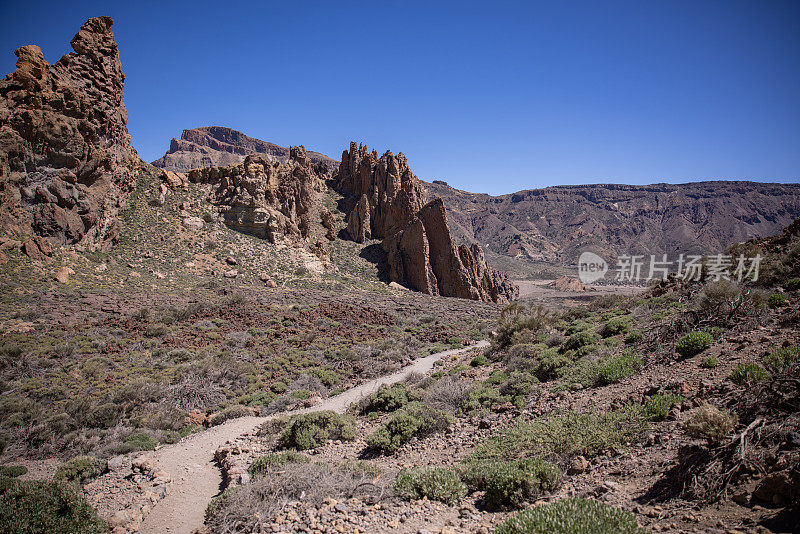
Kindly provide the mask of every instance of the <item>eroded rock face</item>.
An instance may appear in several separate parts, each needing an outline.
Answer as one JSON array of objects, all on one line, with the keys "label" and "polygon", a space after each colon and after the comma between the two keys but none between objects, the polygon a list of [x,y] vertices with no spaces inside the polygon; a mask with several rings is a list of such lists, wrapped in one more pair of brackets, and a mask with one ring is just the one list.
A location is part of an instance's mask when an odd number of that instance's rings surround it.
[{"label": "eroded rock face", "polygon": [[347,214],[347,232],[353,241],[362,242],[368,239],[383,239],[383,247],[386,252],[390,279],[407,287],[429,294],[498,302],[510,301],[518,296],[518,290],[504,274],[488,267],[482,251],[477,244],[456,246],[451,233],[444,205],[440,198],[424,205],[425,193],[421,183],[411,171],[403,154],[393,155],[390,151],[378,158],[377,153],[352,142],[349,151],[344,152],[335,181],[336,190],[345,195],[344,209]]},{"label": "eroded rock face", "polygon": [[65,55],[52,66],[46,61],[39,47],[30,45],[16,49],[17,69],[0,82],[0,224],[7,232],[45,236],[52,244],[81,243],[108,248],[119,234],[118,213],[125,200],[125,193],[134,187],[140,159],[131,146],[123,97],[124,76],[109,16],[89,19],[70,42],[75,52]]},{"label": "eroded rock face", "polygon": [[[290,149],[251,137],[230,128],[217,126],[207,126],[198,128],[183,130],[181,138],[171,140],[170,147],[166,154],[157,160],[152,162],[154,166],[171,171],[184,172],[205,167],[234,165],[243,161],[247,155],[261,155],[264,159],[285,162],[289,160]],[[337,162],[322,154],[309,151],[306,156],[314,163],[323,162],[333,168]]]},{"label": "eroded rock face", "polygon": [[401,152],[396,156],[388,151],[378,159],[376,150],[368,151],[367,147],[351,142],[349,151],[344,151],[339,169],[335,179],[337,190],[347,196],[356,206],[346,206],[345,210],[348,214],[348,232],[351,238],[357,242],[362,242],[366,239],[380,239],[392,235],[406,227],[424,205],[424,191],[420,182],[410,170],[405,156]]},{"label": "eroded rock face", "polygon": [[256,155],[247,156],[242,163],[228,166],[203,168],[190,171],[187,178],[192,182],[211,185],[210,202],[217,207],[227,226],[238,231],[259,237],[274,243],[284,239],[296,241],[311,238],[318,233],[325,233],[330,215],[319,200],[323,185],[319,163],[311,163],[303,146],[291,148],[289,161],[285,163],[274,160],[268,160]]}]

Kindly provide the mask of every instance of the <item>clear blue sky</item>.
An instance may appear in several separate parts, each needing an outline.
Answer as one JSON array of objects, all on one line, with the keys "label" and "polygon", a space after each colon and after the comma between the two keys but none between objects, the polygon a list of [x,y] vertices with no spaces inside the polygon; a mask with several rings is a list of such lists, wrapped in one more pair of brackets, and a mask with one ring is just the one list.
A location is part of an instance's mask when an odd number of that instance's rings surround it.
[{"label": "clear blue sky", "polygon": [[14,70],[13,49],[24,44],[39,44],[51,62],[70,50],[68,42],[87,17],[111,15],[127,77],[125,95],[133,144],[147,161],[160,157],[183,128],[221,124],[282,145],[300,144],[338,158],[351,139],[379,150],[405,151],[414,172],[424,179],[442,179],[459,188],[494,194],[558,184],[612,182],[633,184],[721,179],[800,182],[800,1],[768,0],[477,2],[219,2],[50,2],[32,1],[0,4],[0,55],[4,72]]}]

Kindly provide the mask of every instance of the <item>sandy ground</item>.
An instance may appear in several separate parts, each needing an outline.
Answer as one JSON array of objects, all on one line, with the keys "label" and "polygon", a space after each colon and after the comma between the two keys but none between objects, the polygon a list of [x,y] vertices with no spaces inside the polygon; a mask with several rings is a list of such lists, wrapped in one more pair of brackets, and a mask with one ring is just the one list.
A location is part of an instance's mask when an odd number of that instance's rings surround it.
[{"label": "sandy ground", "polygon": [[376,391],[380,385],[396,383],[415,373],[426,373],[432,369],[435,362],[444,357],[477,348],[488,346],[487,340],[467,348],[444,351],[419,359],[397,372],[352,388],[313,407],[266,417],[248,417],[237,419],[190,436],[178,443],[160,449],[153,454],[162,469],[171,475],[173,479],[169,494],[147,515],[140,530],[141,534],[188,534],[203,524],[206,507],[213,497],[219,494],[223,486],[222,475],[214,460],[214,451],[227,441],[254,430],[268,419],[294,414],[328,410],[344,413],[349,405]]},{"label": "sandy ground", "polygon": [[562,291],[550,285],[554,280],[542,279],[544,280],[513,280],[520,288],[519,300],[524,301],[530,301],[569,304],[573,304],[590,300],[598,296],[614,294],[619,295],[634,295],[643,292],[646,288],[642,286],[622,285],[589,285],[590,291],[582,292],[572,292]]}]

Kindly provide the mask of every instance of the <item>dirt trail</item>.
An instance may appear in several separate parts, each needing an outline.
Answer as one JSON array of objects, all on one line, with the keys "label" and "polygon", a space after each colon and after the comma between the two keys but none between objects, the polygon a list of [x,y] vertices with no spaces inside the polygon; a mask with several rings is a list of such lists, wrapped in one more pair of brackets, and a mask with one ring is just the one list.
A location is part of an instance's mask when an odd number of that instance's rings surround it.
[{"label": "dirt trail", "polygon": [[178,443],[158,450],[153,454],[162,469],[172,476],[173,480],[167,496],[148,514],[143,523],[140,532],[144,534],[188,534],[203,524],[205,510],[211,499],[219,493],[223,483],[221,473],[214,461],[214,451],[227,441],[254,430],[268,419],[294,414],[326,410],[331,410],[341,413],[352,403],[377,390],[380,385],[399,382],[413,373],[426,373],[432,369],[436,361],[444,357],[489,345],[485,340],[467,348],[444,351],[419,359],[395,373],[365,383],[350,389],[313,407],[264,417],[249,417],[237,419],[190,436]]}]

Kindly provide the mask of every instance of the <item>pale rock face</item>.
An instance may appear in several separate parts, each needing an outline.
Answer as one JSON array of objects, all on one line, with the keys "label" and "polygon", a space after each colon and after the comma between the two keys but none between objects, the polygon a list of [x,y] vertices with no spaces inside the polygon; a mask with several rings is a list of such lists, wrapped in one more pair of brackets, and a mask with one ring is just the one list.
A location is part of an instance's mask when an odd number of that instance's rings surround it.
[{"label": "pale rock face", "polygon": [[289,162],[270,161],[255,155],[247,156],[242,163],[223,167],[211,167],[189,171],[188,179],[192,182],[211,185],[209,201],[216,206],[227,226],[238,231],[259,237],[273,243],[287,240],[295,242],[308,241],[313,236],[312,227],[318,225],[320,234],[326,232],[330,213],[325,210],[319,197],[323,187],[322,177],[324,173],[320,163],[312,163],[303,147],[291,147]]},{"label": "pale rock face", "polygon": [[124,204],[126,194],[134,187],[140,161],[137,153],[131,146],[127,126],[127,112],[123,102],[124,77],[110,17],[89,19],[70,42],[75,52],[65,55],[52,66],[46,61],[40,49],[32,44],[17,49],[17,69],[0,82],[0,227],[13,232],[43,236],[56,245],[76,243],[107,248],[116,240],[119,230],[118,212]]},{"label": "pale rock face", "polygon": [[510,282],[505,274],[488,267],[483,253],[478,245],[456,247],[447,219],[446,211],[442,200],[438,198],[424,205],[425,194],[421,183],[411,171],[403,153],[394,156],[390,151],[377,159],[377,153],[351,142],[350,151],[345,151],[335,179],[335,188],[346,197],[347,231],[353,241],[360,242],[370,239],[383,239],[382,245],[387,254],[390,280],[415,290],[430,294],[505,303],[518,297],[518,288]]}]

